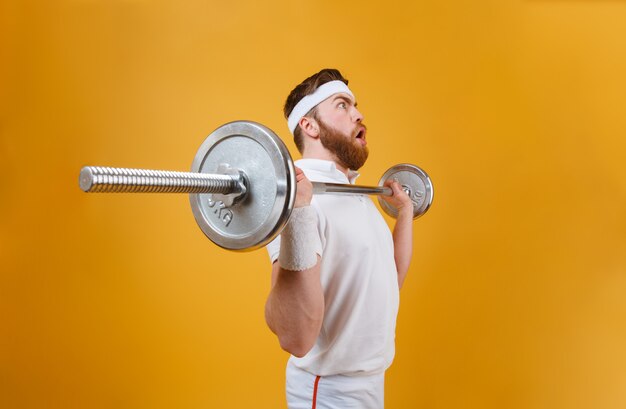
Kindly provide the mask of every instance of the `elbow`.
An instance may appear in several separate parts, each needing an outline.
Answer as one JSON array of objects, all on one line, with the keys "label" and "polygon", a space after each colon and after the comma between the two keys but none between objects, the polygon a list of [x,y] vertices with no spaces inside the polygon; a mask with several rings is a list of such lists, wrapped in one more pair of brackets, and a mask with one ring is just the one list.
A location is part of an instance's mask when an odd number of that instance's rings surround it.
[{"label": "elbow", "polygon": [[277,336],[280,346],[283,350],[298,358],[304,357],[314,346],[321,327],[321,319],[319,322],[320,324],[306,329],[300,328],[296,330],[290,330],[280,325],[275,325],[276,323],[271,319],[271,315],[266,311],[266,322],[271,331]]},{"label": "elbow", "polygon": [[303,337],[279,337],[279,341],[281,348],[285,351],[298,358],[304,357],[313,347],[315,343],[315,337],[309,337],[305,338]]}]

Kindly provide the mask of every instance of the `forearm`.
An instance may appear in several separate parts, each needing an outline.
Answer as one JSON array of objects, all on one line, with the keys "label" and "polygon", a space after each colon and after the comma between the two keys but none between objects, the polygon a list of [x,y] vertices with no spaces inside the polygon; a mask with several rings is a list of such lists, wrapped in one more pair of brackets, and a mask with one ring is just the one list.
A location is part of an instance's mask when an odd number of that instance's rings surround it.
[{"label": "forearm", "polygon": [[393,232],[394,248],[394,255],[398,277],[398,285],[401,288],[407,275],[412,257],[413,247],[413,220],[412,207],[409,209],[401,209],[398,216]]},{"label": "forearm", "polygon": [[282,348],[296,356],[304,356],[313,346],[321,328],[324,312],[324,300],[320,277],[320,256],[322,249],[320,238],[317,229],[317,215],[311,206],[304,206],[293,210],[289,221],[281,233],[280,253],[277,260],[272,267],[272,288],[266,304],[266,320],[271,330],[277,335]]},{"label": "forearm", "polygon": [[275,278],[273,287],[267,300],[265,312],[267,325],[277,335],[282,348],[296,356],[304,356],[313,346],[321,329],[324,313],[324,298],[320,281],[319,258],[318,263],[312,268],[301,271],[291,271],[283,269],[278,263],[274,263],[273,274]]}]

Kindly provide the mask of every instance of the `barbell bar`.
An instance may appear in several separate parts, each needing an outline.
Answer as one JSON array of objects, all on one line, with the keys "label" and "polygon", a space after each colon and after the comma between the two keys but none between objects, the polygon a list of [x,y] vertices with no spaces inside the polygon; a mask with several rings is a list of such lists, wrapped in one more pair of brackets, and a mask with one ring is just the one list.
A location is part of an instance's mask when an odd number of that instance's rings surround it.
[{"label": "barbell bar", "polygon": [[[278,235],[288,220],[294,205],[296,188],[294,164],[284,143],[273,131],[263,125],[249,121],[236,121],[221,126],[208,136],[200,147],[194,159],[191,172],[88,166],[82,168],[79,177],[79,186],[84,192],[103,193],[189,193],[193,214],[200,228],[210,240],[219,246],[231,250],[251,250],[264,246]],[[383,211],[396,218],[398,211],[380,196],[392,196],[392,190],[384,185],[389,178],[398,181],[414,203],[414,219],[424,214],[430,207],[434,194],[431,180],[425,172],[415,165],[401,164],[391,168],[385,173],[376,187],[334,183],[312,182],[314,194],[359,194],[378,195]]]},{"label": "barbell bar", "polygon": [[[91,166],[84,166],[79,177],[79,184],[82,190],[89,193],[208,193],[228,195],[232,195],[235,200],[246,194],[247,189],[244,175],[211,174],[173,171]],[[335,183],[311,182],[313,189],[313,194],[335,193],[340,194],[360,194],[392,196],[392,188],[380,186],[367,186]]]}]

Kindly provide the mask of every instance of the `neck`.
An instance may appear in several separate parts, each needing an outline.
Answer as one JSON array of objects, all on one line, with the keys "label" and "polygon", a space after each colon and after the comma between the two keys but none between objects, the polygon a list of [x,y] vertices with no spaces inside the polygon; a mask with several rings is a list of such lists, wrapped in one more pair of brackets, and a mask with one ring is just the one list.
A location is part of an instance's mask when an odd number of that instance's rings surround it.
[{"label": "neck", "polygon": [[335,163],[336,168],[346,175],[346,177],[349,177],[348,173],[349,169],[340,163],[335,155],[323,147],[321,146],[308,146],[304,151],[302,155],[302,159],[317,159],[330,161]]}]

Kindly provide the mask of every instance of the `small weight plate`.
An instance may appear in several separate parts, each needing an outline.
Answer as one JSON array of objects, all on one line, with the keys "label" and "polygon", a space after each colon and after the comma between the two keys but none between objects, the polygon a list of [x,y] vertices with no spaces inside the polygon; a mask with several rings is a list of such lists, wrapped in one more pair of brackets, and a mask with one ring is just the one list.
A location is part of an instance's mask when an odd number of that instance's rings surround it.
[{"label": "small weight plate", "polygon": [[[380,179],[379,184],[381,187],[388,179],[396,180],[402,187],[409,196],[413,202],[413,218],[416,219],[425,213],[430,208],[433,198],[434,192],[432,183],[428,175],[423,170],[416,166],[411,164],[399,164],[386,171]],[[399,215],[397,209],[384,200],[379,195],[378,199],[382,208],[386,213],[395,218]]]},{"label": "small weight plate", "polygon": [[219,246],[230,250],[247,251],[256,249],[267,244],[279,234],[289,218],[295,200],[296,186],[294,165],[287,148],[278,136],[266,126],[250,121],[236,121],[221,126],[209,135],[199,148],[192,165],[192,172],[215,173],[221,163],[244,172],[248,182],[246,196],[228,208],[222,202],[212,200],[212,194],[190,194],[191,207],[195,218],[200,228],[210,240]]}]

